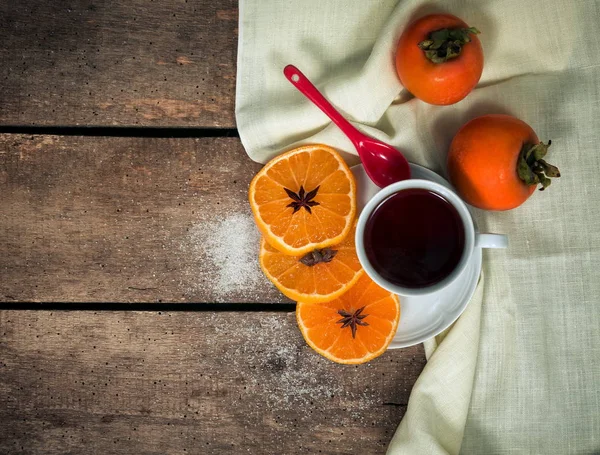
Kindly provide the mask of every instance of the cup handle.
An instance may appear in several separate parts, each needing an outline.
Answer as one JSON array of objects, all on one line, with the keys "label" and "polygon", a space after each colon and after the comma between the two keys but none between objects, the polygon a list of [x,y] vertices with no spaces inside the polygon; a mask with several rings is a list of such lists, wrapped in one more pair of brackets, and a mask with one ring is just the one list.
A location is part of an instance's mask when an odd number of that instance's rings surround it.
[{"label": "cup handle", "polygon": [[480,248],[508,248],[508,236],[501,234],[476,233],[475,243],[475,247]]}]

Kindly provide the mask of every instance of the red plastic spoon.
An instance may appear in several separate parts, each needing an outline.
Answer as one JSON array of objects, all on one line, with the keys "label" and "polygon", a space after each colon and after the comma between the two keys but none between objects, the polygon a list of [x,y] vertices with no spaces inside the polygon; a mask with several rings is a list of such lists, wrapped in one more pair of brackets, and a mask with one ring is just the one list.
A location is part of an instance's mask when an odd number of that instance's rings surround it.
[{"label": "red plastic spoon", "polygon": [[370,179],[378,186],[383,188],[393,183],[410,178],[410,168],[408,162],[401,152],[389,145],[366,135],[360,132],[345,119],[325,98],[303,73],[294,66],[290,64],[284,68],[284,74],[289,81],[332,120],[353,143],[363,164],[365,170]]}]

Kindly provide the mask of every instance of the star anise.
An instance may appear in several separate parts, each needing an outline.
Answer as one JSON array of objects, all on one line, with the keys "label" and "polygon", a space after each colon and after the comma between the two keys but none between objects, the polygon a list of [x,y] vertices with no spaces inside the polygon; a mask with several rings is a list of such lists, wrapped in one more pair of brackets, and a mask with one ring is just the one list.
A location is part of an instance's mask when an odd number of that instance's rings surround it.
[{"label": "star anise", "polygon": [[361,314],[365,307],[363,306],[351,314],[344,310],[338,310],[338,312],[343,318],[336,322],[342,324],[341,328],[350,327],[352,332],[352,337],[355,338],[357,327],[357,325],[366,326],[370,325],[362,320],[369,315]]},{"label": "star anise", "polygon": [[331,262],[337,253],[337,250],[333,250],[329,248],[325,248],[320,250],[316,249],[314,251],[310,252],[303,256],[300,260],[301,263],[307,266],[313,266],[317,264],[322,262],[326,263]]},{"label": "star anise", "polygon": [[310,192],[306,193],[302,185],[298,193],[293,192],[287,188],[283,188],[292,200],[292,202],[286,206],[289,207],[293,207],[294,211],[292,212],[295,213],[303,207],[308,211],[308,213],[312,214],[311,207],[318,205],[320,204],[313,200],[319,190],[320,186],[318,186]]}]

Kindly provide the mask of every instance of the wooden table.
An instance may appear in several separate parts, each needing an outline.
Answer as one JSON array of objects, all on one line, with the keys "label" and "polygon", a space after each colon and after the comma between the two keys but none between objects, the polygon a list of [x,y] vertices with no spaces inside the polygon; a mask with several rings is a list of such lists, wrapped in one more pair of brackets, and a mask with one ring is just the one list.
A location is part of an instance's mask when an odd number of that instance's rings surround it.
[{"label": "wooden table", "polygon": [[235,129],[234,108],[237,32],[237,2],[192,0],[0,1],[0,301],[0,453],[383,453],[405,411],[409,392],[425,362],[422,347],[391,351],[363,366],[340,366],[323,359],[306,346],[295,325],[294,306],[261,276],[256,263],[256,235],[246,200],[247,184],[260,165],[248,160]]}]

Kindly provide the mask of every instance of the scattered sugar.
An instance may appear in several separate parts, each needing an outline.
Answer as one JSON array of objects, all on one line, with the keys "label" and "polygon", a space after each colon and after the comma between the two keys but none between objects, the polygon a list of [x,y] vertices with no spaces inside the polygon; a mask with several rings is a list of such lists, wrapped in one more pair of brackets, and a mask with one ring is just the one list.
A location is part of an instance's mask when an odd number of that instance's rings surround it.
[{"label": "scattered sugar", "polygon": [[[260,318],[244,318],[244,313],[236,313],[239,317],[239,327],[231,326],[231,318],[223,318],[220,313],[205,314],[205,324],[213,329],[218,338],[230,337],[231,341],[219,354],[222,364],[227,366],[223,371],[239,371],[249,389],[261,394],[268,405],[279,410],[291,410],[310,407],[314,403],[335,398],[354,413],[355,420],[361,417],[361,411],[378,405],[378,397],[370,392],[358,390],[349,393],[341,371],[349,367],[332,366],[330,362],[310,350],[296,327],[293,315],[263,313]],[[281,299],[281,294],[264,276],[258,264],[260,235],[249,212],[238,211],[225,214],[196,224],[188,229],[187,235],[180,243],[179,247],[186,252],[185,257],[191,259],[184,268],[182,281],[190,296],[202,292],[203,297],[216,301],[264,301],[266,295],[274,300]],[[235,404],[244,398],[231,397]],[[311,414],[306,414],[306,419],[312,419]],[[295,331],[295,335],[290,335],[290,330]]]},{"label": "scattered sugar", "polygon": [[[310,352],[296,327],[293,316],[265,314],[258,321],[254,318],[244,324],[243,337],[223,351],[222,357],[223,363],[237,371],[243,371],[252,365],[264,374],[245,374],[245,379],[254,390],[260,390],[269,404],[280,409],[292,409],[299,405],[305,405],[345,393],[338,377],[327,360],[314,353]],[[216,333],[231,334],[232,326],[223,325],[225,319],[216,314],[208,317]],[[292,330],[296,331],[296,336],[289,336],[284,333]],[[366,406],[366,401],[363,397],[361,405]],[[252,343],[242,342],[252,340]]]},{"label": "scattered sugar", "polygon": [[197,247],[202,245],[206,256],[218,272],[217,288],[221,294],[227,294],[242,287],[255,286],[259,280],[260,271],[257,265],[257,254],[260,236],[251,218],[243,214],[234,214],[226,218],[212,223],[207,226],[198,225],[191,233]]},{"label": "scattered sugar", "polygon": [[207,222],[198,223],[189,229],[188,236],[182,247],[191,252],[192,262],[184,275],[192,294],[201,289],[208,293],[217,301],[223,301],[232,298],[245,298],[251,301],[255,297],[263,296],[273,288],[261,271],[258,262],[260,235],[255,225],[251,214],[238,212],[222,216]]}]

